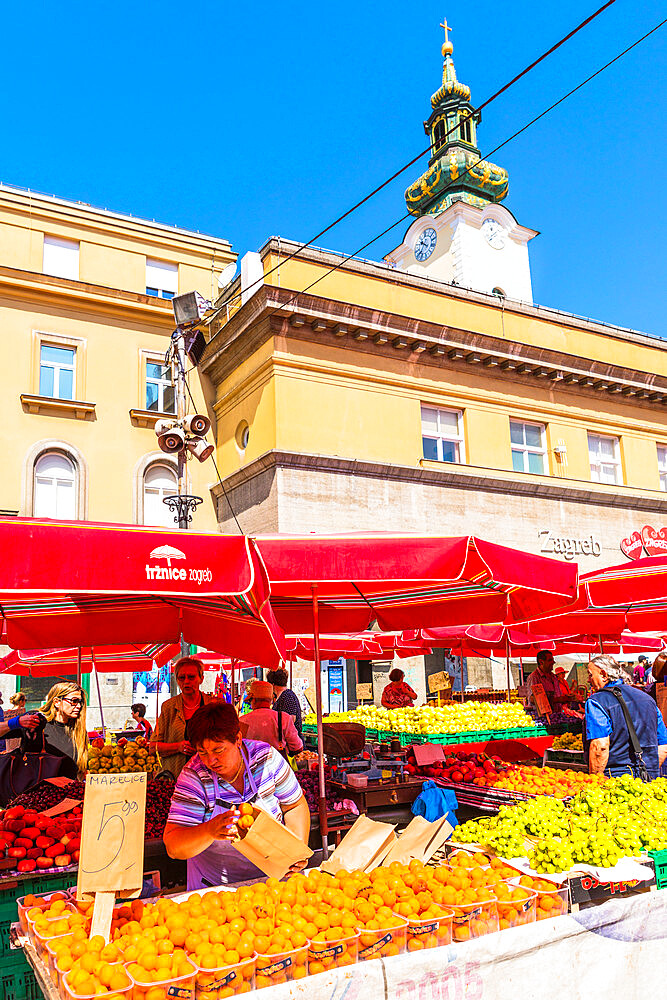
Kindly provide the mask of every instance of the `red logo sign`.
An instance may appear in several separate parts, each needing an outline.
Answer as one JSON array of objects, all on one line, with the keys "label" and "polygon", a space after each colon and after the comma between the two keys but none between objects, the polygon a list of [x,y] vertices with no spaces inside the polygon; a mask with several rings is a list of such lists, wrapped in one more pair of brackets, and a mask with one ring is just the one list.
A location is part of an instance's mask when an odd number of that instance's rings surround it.
[{"label": "red logo sign", "polygon": [[643,549],[642,535],[638,531],[634,531],[630,536],[623,539],[619,545],[624,555],[632,561],[641,557]]},{"label": "red logo sign", "polygon": [[663,555],[667,554],[667,530],[663,528],[657,531],[649,525],[642,528],[641,534],[644,547],[649,556]]},{"label": "red logo sign", "polygon": [[650,525],[646,525],[639,531],[634,531],[620,542],[621,551],[628,559],[635,560],[641,558],[644,552],[649,556],[658,556],[667,555],[667,526],[657,530]]}]

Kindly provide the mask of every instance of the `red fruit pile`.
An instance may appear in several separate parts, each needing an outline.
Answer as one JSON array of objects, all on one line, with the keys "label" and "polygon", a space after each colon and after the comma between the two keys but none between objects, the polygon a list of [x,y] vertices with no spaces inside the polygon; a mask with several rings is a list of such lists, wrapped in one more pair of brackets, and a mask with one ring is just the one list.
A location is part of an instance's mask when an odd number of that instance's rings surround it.
[{"label": "red fruit pile", "polygon": [[417,766],[412,752],[408,757],[408,771],[429,777],[437,778],[454,783],[479,784],[487,784],[489,778],[512,769],[512,765],[497,758],[492,758],[482,753],[469,753],[459,752],[431,765]]},{"label": "red fruit pile", "polygon": [[68,866],[79,859],[82,812],[82,805],[77,805],[70,811],[54,819],[33,810],[26,810],[22,805],[15,805],[5,810],[0,817],[0,858],[9,858],[15,861],[17,870],[22,873]]}]

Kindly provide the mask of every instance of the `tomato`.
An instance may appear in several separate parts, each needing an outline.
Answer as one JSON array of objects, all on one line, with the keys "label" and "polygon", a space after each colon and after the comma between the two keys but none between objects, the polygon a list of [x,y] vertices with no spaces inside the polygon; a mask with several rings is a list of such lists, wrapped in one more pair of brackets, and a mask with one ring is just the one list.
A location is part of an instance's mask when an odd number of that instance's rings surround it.
[{"label": "tomato", "polygon": [[65,867],[71,864],[71,854],[62,854],[55,857],[55,866],[60,867]]},{"label": "tomato", "polygon": [[38,869],[45,869],[53,867],[53,859],[46,857],[38,857],[36,860],[36,865]]},{"label": "tomato", "polygon": [[23,817],[26,811],[24,807],[20,805],[8,808],[4,814],[4,820],[17,820]]},{"label": "tomato", "polygon": [[44,854],[47,858],[54,858],[65,853],[66,853],[66,847],[61,841],[52,845],[45,849]]},{"label": "tomato", "polygon": [[26,848],[22,847],[10,847],[7,853],[10,858],[20,859],[25,858],[27,853]]},{"label": "tomato", "polygon": [[52,838],[42,835],[35,838],[35,846],[44,849],[52,846],[55,842]]},{"label": "tomato", "polygon": [[5,842],[13,843],[17,836],[17,834],[11,831],[3,831],[0,835]]},{"label": "tomato", "polygon": [[28,849],[33,847],[35,842],[31,839],[20,837],[14,841],[14,847],[22,847]]},{"label": "tomato", "polygon": [[41,832],[38,827],[30,826],[26,825],[20,832],[20,837],[34,841],[40,834]]},{"label": "tomato", "polygon": [[27,850],[26,854],[26,858],[31,859],[35,859],[42,855],[42,848],[37,846]]},{"label": "tomato", "polygon": [[35,860],[20,860],[17,866],[17,870],[22,873],[34,871],[37,866]]}]

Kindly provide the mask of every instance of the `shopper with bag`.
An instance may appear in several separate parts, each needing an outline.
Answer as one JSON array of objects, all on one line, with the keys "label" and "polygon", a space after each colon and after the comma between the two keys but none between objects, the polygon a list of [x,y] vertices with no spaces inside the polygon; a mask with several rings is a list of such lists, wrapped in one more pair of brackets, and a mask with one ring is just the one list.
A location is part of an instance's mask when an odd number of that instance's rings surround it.
[{"label": "shopper with bag", "polygon": [[593,657],[588,666],[588,677],[592,693],[585,703],[584,746],[590,772],[614,777],[629,774],[647,781],[658,777],[660,767],[667,756],[667,729],[654,700],[644,692],[624,683],[622,668],[610,654]]},{"label": "shopper with bag", "polygon": [[48,778],[60,776],[74,779],[86,769],[87,758],[86,703],[84,691],[77,684],[64,682],[52,686],[40,711],[10,719],[7,725],[11,732],[21,732],[21,744],[19,748],[0,756],[0,804],[4,804]]}]

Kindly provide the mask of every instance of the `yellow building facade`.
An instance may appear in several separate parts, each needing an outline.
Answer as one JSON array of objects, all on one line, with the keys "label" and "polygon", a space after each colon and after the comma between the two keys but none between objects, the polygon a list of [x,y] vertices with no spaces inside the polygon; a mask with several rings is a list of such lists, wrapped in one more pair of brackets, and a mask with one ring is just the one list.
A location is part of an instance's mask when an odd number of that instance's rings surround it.
[{"label": "yellow building facade", "polygon": [[[0,508],[6,513],[173,526],[173,516],[161,502],[162,496],[176,491],[175,461],[158,449],[153,426],[159,417],[174,412],[174,396],[164,358],[174,326],[171,296],[196,289],[209,298],[216,274],[235,258],[227,241],[24,191],[0,186],[0,325],[6,360],[0,371],[5,462],[11,473],[1,479]],[[205,530],[217,528],[209,487],[215,480],[212,464],[187,463],[191,491],[205,498],[197,514],[197,526]],[[205,390],[194,371],[189,384],[197,407],[206,413]]]},{"label": "yellow building facade", "polygon": [[[426,171],[404,192],[410,222],[400,245],[377,263],[271,238],[219,299],[208,321],[209,342],[201,368],[215,387],[218,455],[227,495],[244,531],[406,531],[469,534],[578,562],[583,571],[667,548],[667,354],[663,340],[533,304],[528,244],[539,234],[519,223],[503,203],[510,187],[506,170],[480,158],[478,131],[482,119],[472,103],[470,88],[458,79],[446,22],[441,85],[430,98],[431,116],[423,123],[431,153]],[[231,529],[231,513],[225,500],[218,511],[223,530]]]},{"label": "yellow building facade", "polygon": [[408,530],[474,534],[529,550],[576,558],[584,569],[624,560],[620,542],[647,524],[659,529],[667,523],[667,354],[661,340],[562,313],[444,284],[377,264],[310,249],[285,262],[295,247],[271,239],[261,251],[267,282],[227,319],[225,307],[214,320],[203,368],[215,384],[219,463],[232,503],[245,531]]},{"label": "yellow building facade", "polygon": [[[4,472],[0,485],[0,514],[174,526],[174,515],[161,500],[178,491],[175,458],[159,450],[154,428],[157,419],[175,412],[174,388],[164,360],[174,326],[172,296],[196,289],[209,299],[220,272],[236,258],[226,240],[0,185],[0,329],[4,358],[0,376]],[[204,498],[193,521],[199,530],[217,531],[215,504],[210,489],[217,482],[212,462],[187,461],[188,491]],[[124,724],[132,701],[132,675],[102,675],[101,694],[107,723]],[[187,378],[197,410],[214,416],[207,390],[195,368]],[[5,697],[15,689],[15,678],[2,678],[0,688]],[[98,723],[96,686],[92,686],[91,720]]]}]

